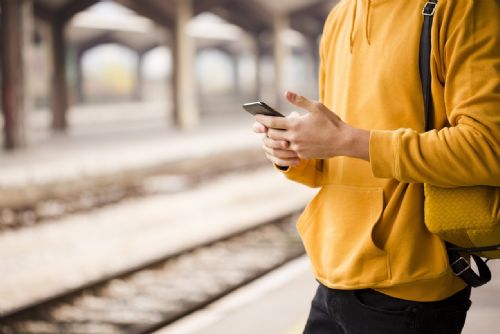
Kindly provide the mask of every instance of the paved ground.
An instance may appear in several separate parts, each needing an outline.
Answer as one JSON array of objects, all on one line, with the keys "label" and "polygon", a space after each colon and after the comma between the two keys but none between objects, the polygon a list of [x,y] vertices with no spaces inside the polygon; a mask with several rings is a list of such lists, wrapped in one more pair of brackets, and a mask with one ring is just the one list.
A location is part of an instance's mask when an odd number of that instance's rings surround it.
[{"label": "paved ground", "polygon": [[[303,257],[294,262],[246,287],[207,308],[169,327],[159,331],[154,334],[255,334],[301,334],[308,314],[310,301],[317,285],[310,272],[309,263],[307,257]],[[469,312],[465,328],[462,334],[496,334],[500,332],[498,322],[500,318],[500,261],[490,263],[494,273],[494,280],[487,285],[473,291],[473,306]]]},{"label": "paved ground", "polygon": [[310,272],[308,259],[304,256],[286,265],[274,272],[241,289],[207,308],[188,317],[167,328],[159,331],[154,334],[247,334],[298,334],[302,331],[309,309],[309,304],[317,285]]},{"label": "paved ground", "polygon": [[500,260],[499,260],[489,262],[493,277],[491,282],[484,286],[479,288],[473,289],[472,296],[472,300],[473,304],[469,313],[465,328],[463,334],[499,334],[500,332]]}]

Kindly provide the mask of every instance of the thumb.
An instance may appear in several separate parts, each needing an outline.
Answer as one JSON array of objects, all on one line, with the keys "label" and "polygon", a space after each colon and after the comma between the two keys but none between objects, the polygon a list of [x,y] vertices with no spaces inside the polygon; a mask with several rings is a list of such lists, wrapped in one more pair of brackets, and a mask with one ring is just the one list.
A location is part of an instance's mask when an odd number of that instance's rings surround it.
[{"label": "thumb", "polygon": [[318,107],[318,103],[314,102],[303,96],[290,91],[287,91],[285,94],[286,99],[292,104],[296,106],[306,110],[310,112],[314,112],[317,111]]}]

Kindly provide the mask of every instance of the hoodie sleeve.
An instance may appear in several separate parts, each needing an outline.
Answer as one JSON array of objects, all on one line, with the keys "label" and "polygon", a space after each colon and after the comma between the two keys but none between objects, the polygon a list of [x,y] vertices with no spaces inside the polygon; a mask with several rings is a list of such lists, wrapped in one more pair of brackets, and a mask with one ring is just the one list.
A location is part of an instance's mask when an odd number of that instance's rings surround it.
[{"label": "hoodie sleeve", "polygon": [[446,116],[437,114],[434,117],[445,117],[449,126],[441,129],[420,133],[411,129],[401,129],[393,131],[372,130],[370,140],[370,154],[372,171],[375,176],[381,178],[394,178],[402,182],[425,183],[446,187],[481,185],[500,186],[500,156],[499,151],[500,117],[500,3],[496,0],[477,0],[440,2],[443,8],[442,19],[435,21],[433,28],[433,44],[436,40],[439,51],[433,50],[433,60],[441,70],[442,78],[435,77],[439,70],[434,68],[433,79],[442,81]]},{"label": "hoodie sleeve", "polygon": [[322,169],[321,160],[302,160],[298,166],[292,167],[282,167],[274,165],[275,168],[283,173],[285,177],[291,180],[305,185],[314,188],[320,187],[322,184]]}]

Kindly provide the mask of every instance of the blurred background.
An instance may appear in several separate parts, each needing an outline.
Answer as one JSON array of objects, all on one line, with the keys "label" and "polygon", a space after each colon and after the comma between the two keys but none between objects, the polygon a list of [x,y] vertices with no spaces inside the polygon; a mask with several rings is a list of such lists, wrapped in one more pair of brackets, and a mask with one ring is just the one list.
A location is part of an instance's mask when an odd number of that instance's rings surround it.
[{"label": "blurred background", "polygon": [[318,64],[317,42],[322,30],[322,25],[333,1],[291,0],[274,4],[264,1],[80,1],[34,0],[30,1],[15,1],[11,10],[8,0],[2,5],[5,17],[2,47],[8,46],[3,55],[5,72],[2,79],[10,90],[9,98],[2,104],[6,129],[3,138],[3,145],[8,148],[22,147],[58,132],[73,133],[89,127],[102,128],[152,120],[181,129],[190,129],[200,126],[203,119],[239,111],[241,102],[262,99],[275,106],[280,105],[279,97],[285,88],[298,90],[312,97],[316,96],[316,72]]},{"label": "blurred background", "polygon": [[[205,333],[248,333],[301,334],[316,285],[294,226],[297,216],[316,191],[285,180],[263,156],[260,138],[251,132],[253,118],[241,109],[242,103],[261,100],[287,114],[291,109],[281,96],[286,89],[317,99],[318,45],[324,21],[337,1],[333,0],[0,0],[1,115],[0,160],[0,334]],[[493,333],[493,319],[498,316],[498,280],[474,295],[475,304],[465,333]],[[492,268],[500,278],[499,265]]]}]

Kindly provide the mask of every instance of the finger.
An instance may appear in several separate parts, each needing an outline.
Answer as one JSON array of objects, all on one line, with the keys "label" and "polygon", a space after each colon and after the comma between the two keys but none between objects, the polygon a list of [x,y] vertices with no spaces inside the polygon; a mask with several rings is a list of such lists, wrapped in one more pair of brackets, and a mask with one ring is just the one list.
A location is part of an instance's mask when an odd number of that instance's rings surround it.
[{"label": "finger", "polygon": [[296,111],[292,111],[288,116],[289,118],[300,117],[300,114]]},{"label": "finger", "polygon": [[263,148],[266,153],[280,159],[298,159],[297,153],[293,151],[288,150],[274,149],[268,147],[264,145],[263,144]]},{"label": "finger", "polygon": [[314,112],[319,110],[321,108],[322,104],[318,102],[309,100],[309,99],[303,96],[293,92],[287,91],[285,94],[287,100],[294,105],[310,112]]},{"label": "finger", "polygon": [[271,138],[267,137],[266,136],[263,140],[264,145],[265,145],[270,148],[280,149],[284,149],[288,148],[290,144],[288,141],[284,140],[275,140]]},{"label": "finger", "polygon": [[291,166],[295,166],[299,164],[300,160],[298,159],[285,159],[277,158],[273,156],[266,153],[266,157],[273,163],[280,166],[286,167]]},{"label": "finger", "polygon": [[265,133],[267,132],[267,128],[265,126],[258,122],[254,122],[252,128],[255,133]]},{"label": "finger", "polygon": [[284,117],[280,117],[268,116],[260,114],[257,114],[255,118],[257,122],[261,123],[262,124],[268,128],[281,129],[286,129],[288,128],[287,119]]},{"label": "finger", "polygon": [[287,131],[271,128],[267,130],[267,137],[277,141],[288,141],[289,143],[288,135],[289,137],[289,133]]}]

